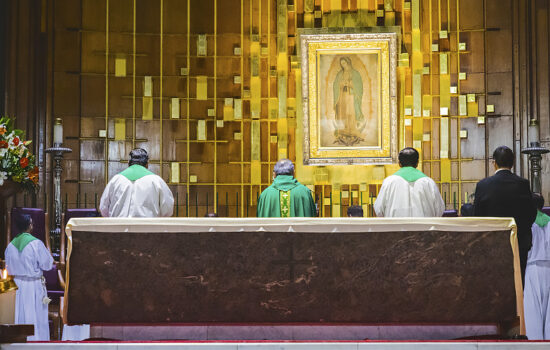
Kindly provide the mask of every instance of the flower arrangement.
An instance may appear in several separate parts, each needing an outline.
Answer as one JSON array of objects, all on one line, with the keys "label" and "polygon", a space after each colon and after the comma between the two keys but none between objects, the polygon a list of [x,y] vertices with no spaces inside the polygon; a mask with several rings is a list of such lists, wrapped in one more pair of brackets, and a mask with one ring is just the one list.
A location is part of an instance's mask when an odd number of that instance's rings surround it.
[{"label": "flower arrangement", "polygon": [[13,120],[8,117],[0,117],[0,186],[3,186],[6,180],[10,180],[21,185],[24,190],[31,192],[37,191],[38,185],[38,168],[35,164],[35,157],[28,147],[32,141],[24,141],[25,134],[22,130],[13,128]]}]

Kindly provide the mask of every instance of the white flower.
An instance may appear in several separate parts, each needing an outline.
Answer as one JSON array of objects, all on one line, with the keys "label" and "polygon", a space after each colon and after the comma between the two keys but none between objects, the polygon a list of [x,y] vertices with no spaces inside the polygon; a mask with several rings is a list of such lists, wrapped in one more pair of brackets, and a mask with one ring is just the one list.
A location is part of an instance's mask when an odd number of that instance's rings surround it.
[{"label": "white flower", "polygon": [[5,155],[8,151],[8,149],[6,148],[0,148],[0,159],[4,158]]},{"label": "white flower", "polygon": [[5,172],[0,171],[0,186],[2,186],[4,182],[7,178],[7,173]]}]

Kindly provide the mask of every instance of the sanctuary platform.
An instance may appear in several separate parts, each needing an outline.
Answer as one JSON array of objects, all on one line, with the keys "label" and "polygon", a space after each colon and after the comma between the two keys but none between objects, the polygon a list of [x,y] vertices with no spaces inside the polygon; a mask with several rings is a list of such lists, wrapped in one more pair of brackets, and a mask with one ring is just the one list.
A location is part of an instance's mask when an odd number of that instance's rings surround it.
[{"label": "sanctuary platform", "polygon": [[69,251],[65,305],[65,321],[70,324],[92,323],[92,336],[122,340],[173,339],[203,340],[216,339],[320,340],[405,339],[445,339],[501,333],[522,314],[522,296],[517,249],[515,226],[513,219],[492,218],[350,219],[257,219],[187,218],[143,219],[88,218],[70,220],[67,227]]}]

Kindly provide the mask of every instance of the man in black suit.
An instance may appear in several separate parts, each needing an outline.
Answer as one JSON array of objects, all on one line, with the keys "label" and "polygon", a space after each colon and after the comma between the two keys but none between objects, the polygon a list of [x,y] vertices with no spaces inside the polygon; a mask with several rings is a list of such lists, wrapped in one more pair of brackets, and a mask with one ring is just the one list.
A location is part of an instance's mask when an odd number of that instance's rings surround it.
[{"label": "man in black suit", "polygon": [[496,171],[494,175],[484,179],[479,182],[476,187],[474,205],[474,210],[475,216],[508,217],[513,217],[516,222],[518,230],[518,240],[522,280],[524,280],[527,256],[532,244],[532,238],[531,227],[537,215],[537,211],[532,201],[532,197],[530,188],[529,181],[514,174],[510,171],[514,164],[515,157],[513,151],[509,148],[505,146],[500,146],[494,151],[493,156]]}]

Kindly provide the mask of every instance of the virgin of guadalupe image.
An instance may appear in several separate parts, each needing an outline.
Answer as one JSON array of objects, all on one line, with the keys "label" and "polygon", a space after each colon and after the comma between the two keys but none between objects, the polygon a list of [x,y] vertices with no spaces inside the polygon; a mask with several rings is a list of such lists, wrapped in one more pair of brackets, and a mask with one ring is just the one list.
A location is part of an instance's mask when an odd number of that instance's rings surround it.
[{"label": "virgin of guadalupe image", "polygon": [[334,127],[335,144],[339,144],[347,146],[352,146],[364,141],[362,134],[366,124],[365,118],[362,112],[363,82],[360,73],[353,68],[351,59],[348,57],[342,57],[339,62],[341,68],[335,77],[333,85],[334,107],[335,112]]}]

